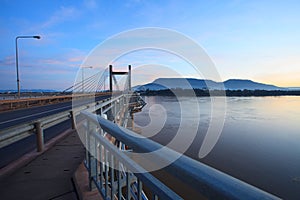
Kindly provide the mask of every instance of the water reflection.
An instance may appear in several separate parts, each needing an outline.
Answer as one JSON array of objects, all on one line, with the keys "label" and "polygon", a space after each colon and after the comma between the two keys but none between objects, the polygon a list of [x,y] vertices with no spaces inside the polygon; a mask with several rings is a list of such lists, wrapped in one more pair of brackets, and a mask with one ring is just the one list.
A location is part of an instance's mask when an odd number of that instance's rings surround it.
[{"label": "water reflection", "polygon": [[[190,126],[197,124],[198,128],[197,134],[190,147],[185,154],[222,171],[285,199],[300,199],[300,116],[300,97],[228,97],[225,124],[221,136],[212,151],[203,159],[198,159],[198,153],[209,124],[211,116],[211,99],[207,97],[191,98],[180,97],[180,101],[184,101],[189,104],[189,108],[190,118],[187,114],[186,119],[189,125],[184,128],[188,139],[190,132]],[[147,105],[142,112],[135,114],[134,119],[140,133],[164,145],[168,144],[176,134],[180,126],[181,120],[180,106],[176,97],[156,97],[145,97]],[[157,123],[159,127],[154,124],[150,125],[153,127],[142,128],[146,125],[150,123],[149,111],[153,105],[157,105],[153,111],[161,114],[163,109],[166,114],[165,118],[158,114],[154,116],[156,122],[161,122],[165,121],[164,125]],[[200,114],[197,118],[192,114],[193,109],[199,101]]]}]

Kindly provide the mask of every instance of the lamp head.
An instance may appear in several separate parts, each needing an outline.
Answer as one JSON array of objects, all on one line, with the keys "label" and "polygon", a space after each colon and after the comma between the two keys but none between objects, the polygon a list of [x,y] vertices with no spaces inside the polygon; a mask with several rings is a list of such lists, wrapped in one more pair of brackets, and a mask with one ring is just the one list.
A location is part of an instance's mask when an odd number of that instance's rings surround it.
[{"label": "lamp head", "polygon": [[33,38],[37,39],[41,39],[41,36],[33,36]]}]

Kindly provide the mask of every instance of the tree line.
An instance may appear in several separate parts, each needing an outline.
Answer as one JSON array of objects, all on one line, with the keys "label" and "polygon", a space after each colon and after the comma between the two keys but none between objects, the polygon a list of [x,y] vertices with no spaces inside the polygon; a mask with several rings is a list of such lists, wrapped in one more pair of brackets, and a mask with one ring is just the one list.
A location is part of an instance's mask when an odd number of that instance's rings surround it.
[{"label": "tree line", "polygon": [[300,90],[246,90],[248,89],[240,90],[217,90],[195,89],[185,89],[178,88],[174,89],[154,90],[138,91],[141,95],[148,96],[196,96],[200,97],[215,96],[242,96],[240,97],[249,96],[300,96]]}]

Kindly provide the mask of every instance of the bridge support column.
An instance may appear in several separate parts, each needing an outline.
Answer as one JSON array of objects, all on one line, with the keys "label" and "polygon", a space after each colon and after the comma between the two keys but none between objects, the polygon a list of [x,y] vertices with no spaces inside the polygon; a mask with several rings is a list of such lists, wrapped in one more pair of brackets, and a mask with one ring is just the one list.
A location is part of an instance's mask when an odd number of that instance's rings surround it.
[{"label": "bridge support column", "polygon": [[111,93],[113,90],[112,80],[113,82],[112,78],[113,79],[112,75],[113,77],[112,66],[113,65],[109,65],[109,89]]},{"label": "bridge support column", "polygon": [[43,130],[41,124],[41,122],[37,122],[35,125],[36,130],[36,134],[37,150],[38,152],[42,152],[44,148],[44,137]]},{"label": "bridge support column", "polygon": [[128,68],[128,91],[131,92],[131,65],[129,65]]}]

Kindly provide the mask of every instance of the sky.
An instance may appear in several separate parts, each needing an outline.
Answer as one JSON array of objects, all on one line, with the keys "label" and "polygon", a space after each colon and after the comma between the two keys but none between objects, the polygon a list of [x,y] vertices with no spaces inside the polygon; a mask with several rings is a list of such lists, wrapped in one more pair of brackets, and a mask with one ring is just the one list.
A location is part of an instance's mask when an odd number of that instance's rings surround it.
[{"label": "sky", "polygon": [[[203,48],[214,64],[222,80],[234,78],[246,79],[286,87],[300,87],[300,1],[242,1],[236,0],[212,1],[185,1],[167,0],[163,1],[139,0],[108,1],[86,0],[81,1],[57,0],[46,1],[34,0],[21,1],[15,0],[0,0],[0,89],[16,89],[15,40],[16,36],[25,35],[40,35],[41,39],[18,39],[20,83],[22,89],[51,89],[62,90],[71,86],[80,75],[80,67],[95,48],[111,37],[125,31],[150,27],[155,27],[173,30],[190,38]],[[114,61],[116,69],[125,69],[128,64],[133,65],[133,74],[134,84],[140,84],[149,82],[159,77],[175,77],[178,73],[186,77],[203,78],[194,72],[188,63],[169,53],[149,50],[145,50],[121,57]],[[106,67],[99,63],[95,63],[92,69],[84,69],[85,76],[87,77]],[[175,72],[170,75],[169,70],[163,70],[167,68],[174,68]],[[148,76],[142,76],[147,70]],[[122,44],[116,44],[115,48]]]}]

